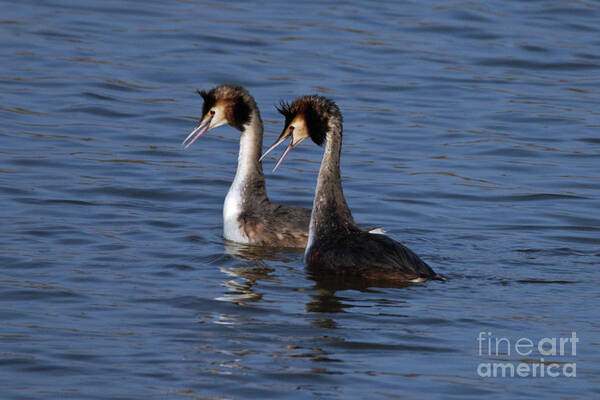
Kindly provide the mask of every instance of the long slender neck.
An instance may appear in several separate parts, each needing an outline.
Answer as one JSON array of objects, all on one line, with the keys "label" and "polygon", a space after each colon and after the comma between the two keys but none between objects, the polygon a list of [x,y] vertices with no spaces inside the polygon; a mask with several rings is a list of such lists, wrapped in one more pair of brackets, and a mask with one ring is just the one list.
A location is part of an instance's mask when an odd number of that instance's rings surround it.
[{"label": "long slender neck", "polygon": [[250,200],[255,201],[261,201],[267,198],[264,177],[261,164],[259,160],[262,151],[263,131],[263,124],[258,109],[252,110],[250,121],[245,125],[241,135],[240,142],[237,171],[229,192],[238,190],[244,203]]},{"label": "long slender neck", "polygon": [[342,142],[341,127],[335,125],[331,125],[326,135],[326,145],[318,176],[309,230],[309,247],[312,243],[312,240],[322,235],[342,230],[345,231],[354,228],[354,220],[345,200],[343,193],[340,172],[340,157]]}]

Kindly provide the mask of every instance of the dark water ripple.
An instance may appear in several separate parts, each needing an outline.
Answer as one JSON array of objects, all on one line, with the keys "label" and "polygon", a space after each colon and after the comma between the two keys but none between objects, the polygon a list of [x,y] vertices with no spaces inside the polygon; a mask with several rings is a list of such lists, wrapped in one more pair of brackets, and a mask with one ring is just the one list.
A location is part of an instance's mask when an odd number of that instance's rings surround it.
[{"label": "dark water ripple", "polygon": [[[6,0],[0,20],[0,184],[1,216],[0,359],[2,399],[53,398],[458,398],[595,398],[599,393],[598,311],[600,113],[599,5],[589,1],[388,2],[221,3],[172,1],[39,2]],[[261,107],[268,143],[281,131],[281,120],[272,105],[305,93],[319,93],[335,98],[345,115],[342,167],[345,193],[356,219],[363,225],[381,225],[451,279],[447,282],[395,288],[349,288],[313,279],[302,267],[300,254],[288,251],[250,249],[221,240],[221,206],[234,172],[238,134],[230,127],[212,131],[186,152],[179,145],[199,116],[201,101],[194,91],[223,82],[236,82],[249,88]],[[554,357],[558,362],[577,362],[577,378],[483,378],[476,374],[479,362],[520,361],[513,355],[478,356],[477,337],[481,331],[508,338],[568,337],[575,330],[580,340],[576,357]],[[277,174],[267,173],[270,197],[281,203],[310,207],[321,151],[308,145],[297,148]],[[269,171],[275,158],[268,157],[264,170]]]}]

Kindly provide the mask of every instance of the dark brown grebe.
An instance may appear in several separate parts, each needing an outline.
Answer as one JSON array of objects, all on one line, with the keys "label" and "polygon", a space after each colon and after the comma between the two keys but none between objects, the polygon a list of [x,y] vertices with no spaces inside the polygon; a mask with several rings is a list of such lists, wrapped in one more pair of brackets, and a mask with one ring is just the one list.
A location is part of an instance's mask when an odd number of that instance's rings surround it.
[{"label": "dark brown grebe", "polygon": [[408,248],[386,236],[369,234],[357,228],[343,195],[340,173],[340,155],[342,143],[342,117],[338,107],[334,102],[324,97],[315,95],[300,97],[290,105],[283,103],[279,110],[285,117],[285,127],[275,146],[291,136],[292,140],[276,167],[280,164],[291,149],[309,137],[319,146],[326,142],[325,149],[319,172],[310,222],[308,243],[304,255],[304,263],[315,275],[332,276],[343,278],[382,282],[419,282],[432,279],[444,280],[445,278],[435,273],[433,269]]},{"label": "dark brown grebe", "polygon": [[267,197],[265,181],[260,160],[263,137],[263,124],[259,110],[253,97],[241,86],[219,85],[207,92],[199,91],[204,100],[201,122],[188,136],[183,143],[186,149],[202,135],[211,129],[228,124],[239,130],[241,133],[237,172],[225,199],[223,208],[224,238],[239,243],[282,247],[305,247],[307,241],[310,211],[299,207],[283,206],[272,203]]}]

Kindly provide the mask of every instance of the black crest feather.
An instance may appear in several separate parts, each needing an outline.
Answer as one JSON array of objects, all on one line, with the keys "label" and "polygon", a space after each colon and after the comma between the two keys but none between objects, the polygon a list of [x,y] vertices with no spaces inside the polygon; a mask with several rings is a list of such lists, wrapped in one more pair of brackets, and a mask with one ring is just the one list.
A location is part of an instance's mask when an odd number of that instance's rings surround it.
[{"label": "black crest feather", "polygon": [[259,119],[260,118],[255,101],[251,95],[243,87],[229,84],[223,84],[214,87],[208,91],[200,90],[196,92],[203,98],[204,102],[202,110],[202,118],[216,105],[217,101],[222,102],[222,106],[224,107],[225,117],[230,125],[241,131],[245,130],[245,126],[251,119],[252,110],[256,110]]},{"label": "black crest feather", "polygon": [[285,122],[284,131],[292,121],[299,114],[303,116],[307,127],[308,133],[313,141],[319,146],[323,144],[331,124],[338,127],[337,131],[341,136],[342,130],[342,117],[338,107],[333,101],[322,96],[316,95],[311,95],[298,98],[291,105],[281,100],[280,107],[276,107],[279,112],[285,117]]},{"label": "black crest feather", "polygon": [[202,116],[204,117],[209,110],[214,106],[216,102],[216,98],[214,94],[214,90],[207,92],[203,90],[197,90],[197,93],[203,98],[204,102],[202,112]]},{"label": "black crest feather", "polygon": [[249,122],[250,118],[251,108],[246,99],[242,96],[235,97],[233,108],[233,117],[231,122],[234,127],[241,131],[244,129],[244,125]]},{"label": "black crest feather", "polygon": [[303,112],[309,134],[314,143],[320,146],[324,143],[327,133],[329,116],[328,109],[324,107],[321,103],[322,100],[328,100],[324,98],[316,97],[306,102]]},{"label": "black crest feather", "polygon": [[280,106],[278,107],[276,106],[277,111],[285,117],[285,122],[284,127],[288,127],[287,126],[292,120],[294,116],[294,112],[291,110],[291,106],[290,103],[283,100],[280,101]]}]

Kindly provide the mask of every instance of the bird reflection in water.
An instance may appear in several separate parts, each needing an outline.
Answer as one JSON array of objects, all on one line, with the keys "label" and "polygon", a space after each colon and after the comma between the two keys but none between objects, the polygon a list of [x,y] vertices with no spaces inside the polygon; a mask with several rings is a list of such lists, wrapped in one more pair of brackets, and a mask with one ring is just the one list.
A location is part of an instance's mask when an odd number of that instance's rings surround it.
[{"label": "bird reflection in water", "polygon": [[[318,292],[310,296],[314,299],[306,305],[307,312],[330,313],[336,313],[345,312],[346,309],[354,307],[351,303],[343,301],[347,299],[335,294],[348,290],[353,290],[375,292],[375,288],[403,288],[413,286],[415,284],[396,282],[366,282],[360,279],[351,279],[337,280],[331,279],[329,276],[325,277],[312,273],[308,273],[309,278],[315,281],[315,288]],[[331,324],[335,325],[335,321]]]},{"label": "bird reflection in water", "polygon": [[[298,255],[302,253],[301,249],[286,249],[240,244],[227,240],[223,241],[225,253],[241,262],[234,267],[222,267],[221,271],[229,277],[221,285],[227,288],[227,292],[215,300],[225,301],[240,305],[246,305],[263,301],[263,296],[256,287],[260,281],[280,283],[280,273],[283,268],[295,268],[289,265],[297,263]],[[307,285],[296,288],[299,298],[309,298],[305,306],[310,326],[315,329],[331,331],[323,337],[319,336],[319,340],[343,342],[345,339],[335,333],[340,327],[337,315],[355,307],[351,292],[346,296],[341,293],[345,291],[378,292],[377,288],[401,288],[424,284],[389,282],[366,282],[360,279],[332,279],[330,275],[322,276],[307,270],[303,275],[315,284],[303,282]],[[308,370],[312,373],[323,375],[335,375],[345,373],[335,366],[344,363],[344,358],[326,346],[318,346],[313,343],[309,345],[300,337],[290,334],[288,342],[271,355],[283,364],[297,362],[292,360],[304,359],[313,363],[313,367]],[[232,361],[236,368],[240,368],[246,358],[240,356]],[[227,321],[220,321],[216,323],[241,324],[243,323],[228,315]],[[273,268],[266,263],[271,261]]]},{"label": "bird reflection in water", "polygon": [[303,254],[304,249],[300,248],[282,248],[261,246],[242,244],[225,239],[224,238],[223,243],[225,252],[235,258],[242,260],[261,261],[265,260],[290,263],[295,260],[294,254],[296,255]]},{"label": "bird reflection in water", "polygon": [[286,248],[274,248],[236,243],[225,239],[223,243],[225,252],[236,259],[252,262],[249,264],[245,264],[235,267],[221,267],[220,270],[231,278],[221,284],[229,290],[225,295],[216,298],[216,300],[232,302],[238,304],[243,304],[262,301],[262,294],[256,292],[255,287],[256,283],[260,281],[277,281],[277,277],[272,274],[275,269],[266,264],[264,260],[288,263],[294,261],[293,253],[301,254],[302,249]]}]

